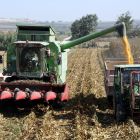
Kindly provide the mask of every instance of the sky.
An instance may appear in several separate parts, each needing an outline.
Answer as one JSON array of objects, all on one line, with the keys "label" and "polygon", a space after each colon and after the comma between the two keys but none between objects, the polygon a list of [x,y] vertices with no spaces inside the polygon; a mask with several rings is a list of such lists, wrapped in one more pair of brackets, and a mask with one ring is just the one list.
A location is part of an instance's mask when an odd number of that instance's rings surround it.
[{"label": "sky", "polygon": [[126,11],[130,11],[131,14],[133,19],[140,20],[140,0],[0,0],[0,18],[6,18],[25,19],[29,19],[46,22],[44,21],[48,21],[50,22],[53,21],[66,21],[70,22],[71,21],[76,21],[74,20],[79,19],[83,16],[85,16],[88,14],[96,14],[101,21],[116,21],[118,17],[122,14],[128,12]]}]

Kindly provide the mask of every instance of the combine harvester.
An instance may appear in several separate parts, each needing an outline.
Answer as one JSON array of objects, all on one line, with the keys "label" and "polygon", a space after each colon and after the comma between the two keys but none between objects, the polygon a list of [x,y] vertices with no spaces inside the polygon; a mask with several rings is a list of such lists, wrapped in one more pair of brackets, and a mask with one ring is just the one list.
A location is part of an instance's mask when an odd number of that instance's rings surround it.
[{"label": "combine harvester", "polygon": [[[37,100],[37,101],[41,100],[43,102],[52,101],[61,103],[69,100],[69,90],[68,83],[65,83],[66,79],[67,65],[67,54],[64,50],[79,44],[87,41],[104,35],[114,31],[117,31],[121,37],[126,35],[126,29],[124,23],[119,24],[112,27],[86,36],[70,42],[65,44],[60,44],[60,42],[55,40],[55,33],[50,26],[44,26],[22,25],[17,25],[17,41],[11,43],[7,48],[7,68],[3,68],[3,76],[12,76],[6,78],[5,83],[0,83],[0,100],[3,101],[9,100],[20,101],[26,101],[24,100],[32,101]],[[33,79],[41,81],[49,82],[45,84],[39,84],[27,83],[25,84],[16,82],[16,80],[25,80],[28,79]],[[2,57],[4,58],[5,52]],[[14,81],[15,83],[10,82]],[[3,64],[4,67],[4,61]],[[32,53],[32,58],[31,56]]]}]

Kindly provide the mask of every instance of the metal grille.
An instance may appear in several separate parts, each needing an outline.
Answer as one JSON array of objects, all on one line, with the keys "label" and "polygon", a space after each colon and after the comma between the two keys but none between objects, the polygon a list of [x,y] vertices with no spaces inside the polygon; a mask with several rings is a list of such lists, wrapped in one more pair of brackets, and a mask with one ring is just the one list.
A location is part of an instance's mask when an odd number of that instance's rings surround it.
[{"label": "metal grille", "polygon": [[26,40],[26,36],[24,35],[18,35],[18,40],[25,41]]}]

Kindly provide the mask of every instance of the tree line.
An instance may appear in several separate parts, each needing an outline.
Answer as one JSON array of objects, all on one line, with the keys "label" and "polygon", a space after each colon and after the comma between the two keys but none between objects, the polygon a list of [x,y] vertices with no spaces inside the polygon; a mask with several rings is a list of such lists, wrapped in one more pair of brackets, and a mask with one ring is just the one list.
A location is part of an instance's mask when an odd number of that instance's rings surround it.
[{"label": "tree line", "polygon": [[[87,35],[91,33],[95,32],[96,28],[98,24],[98,16],[95,14],[91,14],[89,15],[83,16],[81,19],[77,20],[75,20],[72,24],[70,28],[72,37],[72,39],[76,39]],[[125,13],[121,14],[118,18],[116,22],[116,24],[118,24],[122,22],[126,23],[127,26],[126,27],[127,37],[130,38],[136,37],[140,37],[140,28],[138,24],[134,29],[133,25],[134,19],[132,19],[132,17],[129,11],[128,11]],[[7,33],[1,32],[0,33],[0,49],[1,47],[5,48],[9,45],[8,44],[17,39],[16,37],[16,33],[12,31],[8,31]],[[117,34],[115,32],[105,35],[108,37],[116,36],[119,34]],[[59,33],[62,34],[66,34],[63,31]],[[93,47],[96,46],[94,43],[92,45]]]},{"label": "tree line", "polygon": [[[95,13],[94,15],[90,14],[92,15],[87,15],[82,17],[81,19],[77,20],[75,20],[72,24],[70,28],[71,29],[72,39],[76,39],[87,35],[91,33],[95,32],[95,28],[97,27],[98,23],[98,17]],[[134,29],[133,26],[134,19],[132,19],[132,17],[129,11],[128,11],[125,13],[121,14],[118,18],[116,22],[116,24],[118,24],[122,22],[124,22],[126,24],[126,28],[127,36],[128,38],[139,37],[140,37],[140,28],[138,24]],[[112,33],[111,36],[109,35],[107,35],[108,37],[115,36],[119,36],[115,33]]]},{"label": "tree line", "polygon": [[73,39],[76,39],[84,36],[90,34],[90,33],[95,31],[95,27],[97,26],[98,22],[97,23],[98,19],[98,18],[96,14],[92,15],[94,14],[90,14],[90,15],[83,16],[80,20],[75,20],[71,26],[71,28],[70,26],[71,32]]},{"label": "tree line", "polygon": [[1,31],[0,34],[0,49],[4,48],[5,50],[9,44],[17,39],[16,33],[12,31],[7,31],[9,32],[5,33]]}]

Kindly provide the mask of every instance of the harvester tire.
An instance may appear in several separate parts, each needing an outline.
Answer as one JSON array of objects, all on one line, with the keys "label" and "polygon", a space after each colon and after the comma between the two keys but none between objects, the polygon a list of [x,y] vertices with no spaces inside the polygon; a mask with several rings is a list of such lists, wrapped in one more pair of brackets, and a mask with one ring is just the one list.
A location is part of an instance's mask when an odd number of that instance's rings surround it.
[{"label": "harvester tire", "polygon": [[1,113],[6,111],[10,105],[9,104],[8,100],[1,100],[0,103],[0,111]]},{"label": "harvester tire", "polygon": [[125,110],[122,104],[117,104],[116,118],[118,122],[121,122],[125,120]]},{"label": "harvester tire", "polygon": [[53,108],[54,108],[58,109],[63,107],[64,105],[64,103],[62,102],[56,102],[58,103],[54,103],[52,104]]},{"label": "harvester tire", "polygon": [[60,101],[50,101],[49,104],[52,105],[53,108],[58,109],[63,107],[64,105],[64,103]]}]

